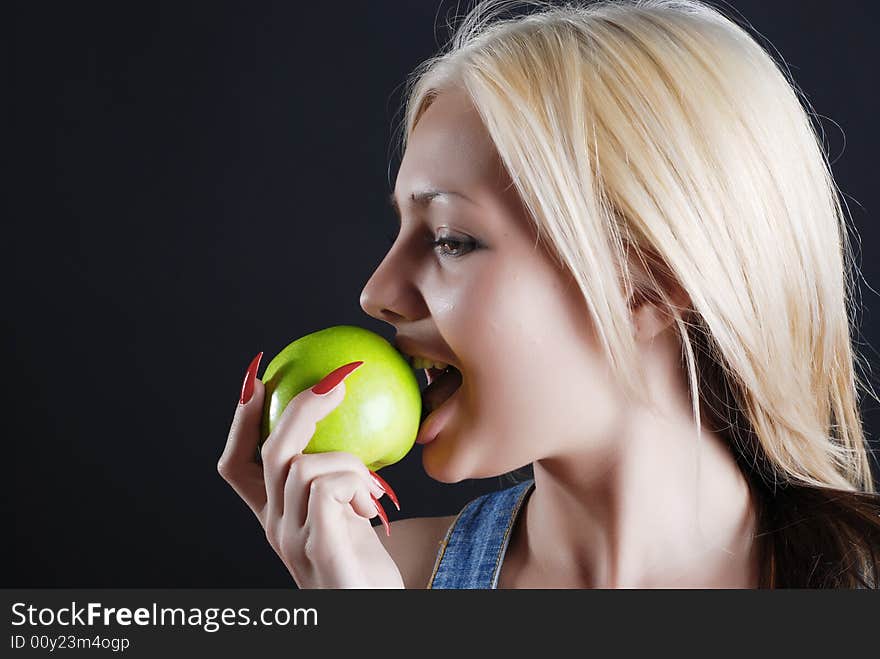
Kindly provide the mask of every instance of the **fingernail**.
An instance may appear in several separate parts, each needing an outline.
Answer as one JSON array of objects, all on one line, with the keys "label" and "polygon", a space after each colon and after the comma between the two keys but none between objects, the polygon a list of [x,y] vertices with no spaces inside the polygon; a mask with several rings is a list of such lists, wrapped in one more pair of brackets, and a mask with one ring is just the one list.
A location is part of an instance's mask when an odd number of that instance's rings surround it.
[{"label": "fingernail", "polygon": [[242,386],[240,398],[240,404],[245,404],[250,401],[254,390],[254,381],[256,374],[263,353],[262,351],[254,357],[247,370]]},{"label": "fingernail", "polygon": [[389,521],[387,515],[384,510],[375,496],[371,494],[371,499],[372,499],[377,510],[379,516],[385,528],[386,536],[390,536],[391,534]]},{"label": "fingernail", "polygon": [[[388,493],[384,488],[375,478],[371,476],[372,487],[372,491],[374,495],[380,498]],[[372,474],[372,472],[369,473]]]},{"label": "fingernail", "polygon": [[327,375],[320,381],[312,387],[312,392],[316,394],[321,395],[328,393],[352,372],[363,364],[363,361],[356,361],[339,367]]},{"label": "fingernail", "polygon": [[371,476],[378,486],[387,494],[394,504],[399,512],[400,509],[399,501],[397,497],[390,485],[383,479],[374,472],[370,471]]}]

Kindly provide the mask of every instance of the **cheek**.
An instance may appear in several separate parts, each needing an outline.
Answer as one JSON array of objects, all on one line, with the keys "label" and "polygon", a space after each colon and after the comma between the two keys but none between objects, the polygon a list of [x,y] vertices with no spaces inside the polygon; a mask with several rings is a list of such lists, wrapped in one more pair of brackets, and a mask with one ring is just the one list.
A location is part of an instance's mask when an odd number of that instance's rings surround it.
[{"label": "cheek", "polygon": [[587,415],[601,414],[590,410],[610,409],[608,398],[608,375],[604,361],[593,340],[586,306],[576,288],[567,287],[566,280],[540,261],[523,267],[500,269],[476,279],[468,291],[467,302],[460,307],[463,334],[458,338],[459,354],[467,369],[465,399],[471,421],[511,448],[515,437],[521,437],[533,447],[536,435],[546,437],[548,433],[563,441],[582,428]]},{"label": "cheek", "polygon": [[461,358],[479,367],[491,365],[491,370],[509,375],[513,372],[523,375],[553,372],[564,366],[569,371],[573,361],[592,360],[597,356],[590,329],[586,305],[579,296],[579,292],[567,286],[565,281],[541,260],[534,263],[524,263],[521,267],[497,269],[475,279],[468,289],[466,302],[457,309],[462,332],[459,343],[463,352]]},{"label": "cheek", "polygon": [[465,369],[460,397],[461,413],[447,428],[446,440],[426,445],[422,460],[427,473],[443,482],[456,482],[465,478],[484,478],[507,472],[539,459],[575,452],[603,450],[602,441],[619,435],[614,431],[621,417],[621,407],[612,384],[609,370],[593,338],[586,305],[577,288],[544,264],[523,264],[529,253],[514,263],[519,267],[501,267],[499,262],[472,274],[466,285],[456,287],[458,293],[441,325],[444,335]]}]

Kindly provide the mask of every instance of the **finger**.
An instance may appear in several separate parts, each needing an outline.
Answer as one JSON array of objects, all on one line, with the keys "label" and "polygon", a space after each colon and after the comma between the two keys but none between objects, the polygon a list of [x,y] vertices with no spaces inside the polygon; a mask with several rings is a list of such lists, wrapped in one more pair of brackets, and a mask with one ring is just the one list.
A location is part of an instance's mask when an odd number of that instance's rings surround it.
[{"label": "finger", "polygon": [[[283,513],[283,490],[291,459],[302,452],[314,434],[317,422],[331,413],[343,400],[345,396],[344,378],[356,370],[363,362],[352,362],[336,369],[323,378],[318,384],[297,394],[287,405],[280,416],[276,426],[263,445],[261,455],[266,485],[268,512],[271,519],[278,519]],[[316,389],[325,393],[315,393]]]},{"label": "finger", "polygon": [[359,458],[348,452],[335,451],[331,452],[295,456],[290,465],[287,477],[283,485],[283,515],[299,528],[305,525],[311,485],[316,479],[332,473],[348,472],[353,473],[359,478],[368,491],[376,496],[381,496],[383,492],[370,477],[370,472]]},{"label": "finger", "polygon": [[262,465],[255,460],[256,450],[260,437],[260,427],[265,390],[264,384],[255,376],[262,352],[250,364],[242,390],[249,389],[250,398],[244,403],[239,402],[232,421],[224,450],[217,464],[218,471],[221,475],[258,516],[266,503],[266,496]]},{"label": "finger", "polygon": [[387,536],[391,535],[390,527],[390,523],[386,514],[379,501],[376,497],[371,495],[371,499],[374,505],[384,527]]},{"label": "finger", "polygon": [[352,511],[367,520],[379,514],[373,502],[369,488],[359,474],[349,471],[324,474],[312,480],[309,490],[308,507],[306,519],[306,525],[317,540],[317,545],[332,548],[343,547],[348,538],[348,532],[345,522],[351,519]]}]

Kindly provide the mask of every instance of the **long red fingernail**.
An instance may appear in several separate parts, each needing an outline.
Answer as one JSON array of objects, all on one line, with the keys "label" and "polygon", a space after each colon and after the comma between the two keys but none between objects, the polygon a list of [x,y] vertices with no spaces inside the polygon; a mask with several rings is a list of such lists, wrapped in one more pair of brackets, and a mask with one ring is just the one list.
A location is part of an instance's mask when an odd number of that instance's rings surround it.
[{"label": "long red fingernail", "polygon": [[348,375],[365,362],[357,361],[339,367],[327,375],[320,381],[312,387],[312,392],[319,395],[326,394],[339,384]]},{"label": "long red fingernail", "polygon": [[390,485],[376,473],[370,470],[370,474],[377,483],[388,495],[396,507],[399,512],[400,509],[399,501],[397,497]]},{"label": "long red fingernail", "polygon": [[389,521],[387,515],[378,500],[375,496],[371,494],[371,499],[372,499],[377,510],[379,516],[385,528],[386,534],[388,537],[391,534]]},{"label": "long red fingernail", "polygon": [[250,401],[254,390],[254,381],[256,374],[263,353],[262,351],[254,357],[247,370],[242,386],[240,398],[240,404],[244,404]]}]

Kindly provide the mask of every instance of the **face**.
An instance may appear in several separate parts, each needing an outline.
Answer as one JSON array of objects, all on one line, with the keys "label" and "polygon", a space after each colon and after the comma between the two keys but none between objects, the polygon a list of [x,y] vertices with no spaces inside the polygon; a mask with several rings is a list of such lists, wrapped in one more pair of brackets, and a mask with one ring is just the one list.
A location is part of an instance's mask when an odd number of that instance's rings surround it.
[{"label": "face", "polygon": [[[371,316],[390,323],[414,351],[456,365],[462,373],[462,385],[447,402],[448,414],[437,436],[423,447],[423,467],[430,476],[444,483],[499,475],[541,459],[583,451],[592,432],[598,437],[614,419],[616,404],[611,397],[609,372],[592,336],[585,303],[573,279],[558,267],[540,244],[528,215],[475,109],[462,91],[452,90],[441,93],[419,120],[411,136],[397,177],[394,195],[401,212],[401,229],[393,245],[362,291],[361,306]],[[425,203],[414,203],[411,197],[427,190],[448,192]]]}]

